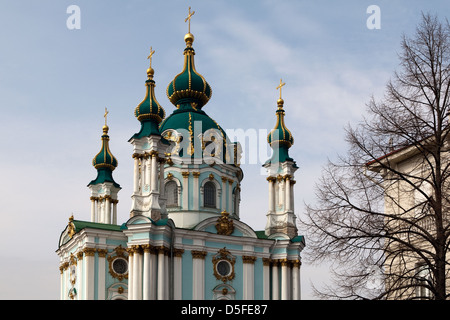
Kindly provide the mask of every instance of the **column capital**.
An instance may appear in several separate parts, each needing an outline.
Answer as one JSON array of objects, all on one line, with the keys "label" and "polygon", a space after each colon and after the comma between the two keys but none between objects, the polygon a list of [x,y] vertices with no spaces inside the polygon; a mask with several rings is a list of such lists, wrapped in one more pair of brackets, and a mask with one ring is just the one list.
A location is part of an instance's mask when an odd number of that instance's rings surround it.
[{"label": "column capital", "polygon": [[193,258],[201,259],[205,259],[205,258],[207,254],[207,252],[205,251],[198,251],[195,250],[191,251],[191,253]]},{"label": "column capital", "polygon": [[108,253],[108,250],[106,249],[97,249],[97,251],[99,255],[99,257],[101,257],[105,258],[107,253]]},{"label": "column capital", "polygon": [[96,249],[94,248],[85,248],[82,250],[85,256],[94,256],[96,251]]},{"label": "column capital", "polygon": [[176,257],[181,257],[184,253],[185,250],[184,249],[174,248],[173,250],[175,258]]},{"label": "column capital", "polygon": [[252,256],[242,256],[243,263],[245,263],[254,264],[257,258],[258,257]]},{"label": "column capital", "polygon": [[187,171],[183,171],[185,172],[182,172],[182,176],[185,178],[188,178],[190,174],[191,173]]}]

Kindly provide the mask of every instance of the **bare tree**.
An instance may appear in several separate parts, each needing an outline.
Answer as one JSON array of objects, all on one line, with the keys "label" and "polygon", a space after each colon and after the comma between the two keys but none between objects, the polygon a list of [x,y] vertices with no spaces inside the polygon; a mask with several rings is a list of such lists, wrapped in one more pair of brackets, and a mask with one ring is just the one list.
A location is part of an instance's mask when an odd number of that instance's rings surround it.
[{"label": "bare tree", "polygon": [[447,282],[449,278],[448,253],[450,238],[449,200],[450,143],[448,114],[450,110],[450,26],[447,20],[443,23],[435,16],[424,13],[413,37],[403,36],[400,58],[400,70],[387,85],[385,95],[380,102],[372,98],[368,104],[367,117],[354,128],[348,127],[345,134],[350,150],[334,162],[329,162],[324,169],[321,180],[316,184],[317,204],[307,206],[306,214],[299,226],[308,236],[306,261],[314,264],[330,260],[334,283],[324,288],[315,288],[317,296],[324,298],[366,299],[444,299],[448,298]]}]

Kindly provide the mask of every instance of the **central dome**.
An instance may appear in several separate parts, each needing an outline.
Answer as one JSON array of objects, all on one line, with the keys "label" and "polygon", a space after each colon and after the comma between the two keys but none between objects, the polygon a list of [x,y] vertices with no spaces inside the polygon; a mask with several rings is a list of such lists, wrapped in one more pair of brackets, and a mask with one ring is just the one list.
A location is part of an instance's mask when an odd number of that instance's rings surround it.
[{"label": "central dome", "polygon": [[167,88],[167,95],[172,104],[176,106],[184,102],[194,102],[197,108],[201,109],[209,100],[212,94],[212,91],[210,86],[201,74],[198,73],[195,68],[194,59],[195,51],[192,46],[193,40],[194,38],[192,34],[188,33],[185,37],[186,47],[184,50],[184,64],[183,71],[177,75],[175,77],[170,83]]}]

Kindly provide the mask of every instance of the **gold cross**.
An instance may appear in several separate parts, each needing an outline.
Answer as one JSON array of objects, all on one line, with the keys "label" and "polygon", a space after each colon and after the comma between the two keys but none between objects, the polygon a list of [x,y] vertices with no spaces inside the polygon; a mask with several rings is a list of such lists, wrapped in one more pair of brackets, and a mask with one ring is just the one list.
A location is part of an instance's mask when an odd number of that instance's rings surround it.
[{"label": "gold cross", "polygon": [[150,63],[150,67],[151,67],[152,57],[155,52],[154,49],[153,51],[151,46],[150,49],[150,53],[148,57],[146,58],[149,59]]},{"label": "gold cross", "polygon": [[185,22],[189,21],[188,26],[188,33],[190,33],[190,22],[192,15],[196,12],[194,11],[191,12],[191,7],[189,7],[189,12],[188,16],[185,20]]},{"label": "gold cross", "polygon": [[107,115],[109,112],[108,113],[106,106],[105,108],[105,115],[104,113],[105,121],[105,127],[107,124]]},{"label": "gold cross", "polygon": [[282,87],[287,83],[283,83],[282,80],[282,79],[280,79],[280,83],[279,86],[276,87],[277,91],[279,88],[280,92],[280,100],[282,97],[281,91]]}]

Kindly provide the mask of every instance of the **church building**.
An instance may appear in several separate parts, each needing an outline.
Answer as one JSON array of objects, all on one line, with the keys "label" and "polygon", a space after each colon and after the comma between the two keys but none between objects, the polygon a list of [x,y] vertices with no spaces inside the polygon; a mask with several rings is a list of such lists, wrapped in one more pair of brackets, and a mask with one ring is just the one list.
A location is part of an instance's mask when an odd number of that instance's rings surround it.
[{"label": "church building", "polygon": [[[134,161],[134,171],[129,173],[134,182],[131,196],[132,202],[128,220],[119,222],[117,216],[121,186],[112,177],[118,162],[109,147],[109,130],[106,119],[102,130],[100,151],[92,160],[98,176],[87,185],[90,191],[91,212],[82,217],[70,217],[67,225],[61,234],[56,252],[60,259],[60,298],[64,300],[128,300],[214,300],[218,299],[237,300],[251,299],[297,300],[301,298],[300,278],[301,252],[305,245],[304,237],[298,234],[294,209],[294,175],[298,167],[288,153],[295,140],[285,124],[284,102],[281,96],[281,88],[284,84],[280,81],[280,96],[274,108],[275,126],[266,138],[274,153],[263,166],[267,169],[268,195],[261,195],[262,201],[268,201],[268,210],[260,213],[267,218],[265,230],[252,230],[251,221],[243,222],[240,217],[241,184],[244,174],[239,164],[241,149],[239,142],[231,141],[222,127],[208,115],[206,106],[212,95],[212,89],[204,77],[196,70],[194,62],[194,38],[190,31],[184,37],[185,45],[182,70],[167,86],[167,97],[174,107],[168,116],[155,95],[155,72],[152,66],[152,49],[149,56],[150,63],[145,84],[145,97],[133,111],[139,125],[128,141],[133,147],[130,161]],[[189,10],[189,24],[193,13]]]}]

